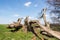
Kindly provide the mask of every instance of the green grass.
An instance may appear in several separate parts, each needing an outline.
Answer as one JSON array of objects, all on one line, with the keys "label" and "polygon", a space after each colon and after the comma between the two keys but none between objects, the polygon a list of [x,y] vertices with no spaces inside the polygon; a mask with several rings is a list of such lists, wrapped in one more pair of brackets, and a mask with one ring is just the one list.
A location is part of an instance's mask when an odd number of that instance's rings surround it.
[{"label": "green grass", "polygon": [[[32,40],[30,39],[34,36],[33,35],[31,32],[25,33],[20,29],[19,31],[15,32],[10,32],[10,30],[6,28],[7,26],[8,25],[0,24],[0,40]],[[45,37],[49,40],[57,40],[59,39],[53,38]],[[41,37],[42,37],[41,33],[40,36]],[[37,40],[39,40],[38,37]]]},{"label": "green grass", "polygon": [[0,40],[31,40],[32,35],[31,37],[32,33],[30,33],[30,32],[26,34],[27,33],[22,32],[22,30],[16,31],[18,32],[10,32],[10,30],[5,27],[8,25],[0,25]]}]

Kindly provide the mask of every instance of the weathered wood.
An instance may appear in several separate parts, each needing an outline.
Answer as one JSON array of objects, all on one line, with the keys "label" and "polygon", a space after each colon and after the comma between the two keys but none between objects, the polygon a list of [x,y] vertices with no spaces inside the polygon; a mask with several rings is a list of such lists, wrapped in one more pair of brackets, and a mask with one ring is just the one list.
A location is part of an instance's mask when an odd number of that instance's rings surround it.
[{"label": "weathered wood", "polygon": [[60,39],[60,32],[54,31],[51,29],[47,29],[49,28],[38,23],[43,30],[55,37],[59,39]]},{"label": "weathered wood", "polygon": [[27,30],[29,23],[28,22],[29,16],[27,16],[24,21],[24,30],[27,34],[28,28]]},{"label": "weathered wood", "polygon": [[37,25],[38,23],[40,28],[41,28],[48,33],[57,38],[60,39],[60,32],[54,31],[51,29],[50,30],[50,26],[48,25],[51,25],[47,23],[46,19],[46,15],[45,12],[46,14],[46,9],[44,9],[43,12],[43,18],[46,26],[44,26],[37,22]]}]

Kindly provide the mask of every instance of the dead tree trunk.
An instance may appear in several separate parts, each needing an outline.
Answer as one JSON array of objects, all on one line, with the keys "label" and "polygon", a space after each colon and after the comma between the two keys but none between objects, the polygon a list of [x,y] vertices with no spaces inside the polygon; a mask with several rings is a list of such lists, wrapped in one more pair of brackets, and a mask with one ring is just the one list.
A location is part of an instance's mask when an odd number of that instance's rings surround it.
[{"label": "dead tree trunk", "polygon": [[60,32],[54,31],[51,29],[47,29],[49,28],[38,23],[40,27],[41,28],[48,33],[57,38],[60,39]]},{"label": "dead tree trunk", "polygon": [[51,30],[49,25],[46,21],[46,17],[45,13],[46,9],[44,9],[43,12],[44,15],[43,16],[44,21],[46,26],[41,25],[41,24],[37,22],[37,24],[39,24],[40,28],[41,28],[48,33],[57,38],[60,39],[60,32],[54,31],[52,29]]},{"label": "dead tree trunk", "polygon": [[23,31],[27,32],[28,22],[28,18],[30,17],[27,16],[24,21],[24,28],[25,30]]},{"label": "dead tree trunk", "polygon": [[42,16],[46,27],[47,26],[49,29],[50,27],[50,25],[48,21],[47,23],[46,16],[46,10],[48,9],[44,8],[42,12],[43,12],[43,15]]}]

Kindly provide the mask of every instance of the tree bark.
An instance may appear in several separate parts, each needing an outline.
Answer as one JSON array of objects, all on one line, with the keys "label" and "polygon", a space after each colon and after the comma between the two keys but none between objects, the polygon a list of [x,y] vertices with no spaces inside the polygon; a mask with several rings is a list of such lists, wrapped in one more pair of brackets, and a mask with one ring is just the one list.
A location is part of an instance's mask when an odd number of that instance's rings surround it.
[{"label": "tree bark", "polygon": [[41,28],[48,33],[57,38],[60,39],[60,32],[54,31],[53,30],[46,27],[38,23],[40,27]]},{"label": "tree bark", "polygon": [[47,23],[46,18],[46,13],[45,15],[46,11],[46,7],[44,10],[43,8],[43,17],[45,25],[46,26],[41,25],[41,24],[37,22],[37,24],[39,24],[40,28],[41,28],[48,33],[57,38],[60,39],[60,32],[54,31],[51,29],[49,25],[51,24]]}]

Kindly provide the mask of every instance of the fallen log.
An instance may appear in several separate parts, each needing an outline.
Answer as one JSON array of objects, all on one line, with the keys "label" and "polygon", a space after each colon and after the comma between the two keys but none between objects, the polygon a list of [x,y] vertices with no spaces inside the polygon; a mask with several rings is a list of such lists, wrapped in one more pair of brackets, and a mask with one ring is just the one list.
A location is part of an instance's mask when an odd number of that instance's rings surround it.
[{"label": "fallen log", "polygon": [[57,38],[60,39],[60,32],[52,30],[50,27],[50,25],[51,24],[47,23],[46,18],[46,8],[44,8],[42,12],[43,12],[42,18],[43,18],[45,25],[45,26],[37,22],[37,25],[38,23],[40,28],[41,28],[48,33]]},{"label": "fallen log", "polygon": [[47,27],[40,24],[40,23],[36,23],[39,24],[40,28],[41,28],[48,33],[57,38],[60,39],[60,32],[54,31],[51,29]]}]

